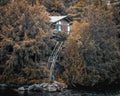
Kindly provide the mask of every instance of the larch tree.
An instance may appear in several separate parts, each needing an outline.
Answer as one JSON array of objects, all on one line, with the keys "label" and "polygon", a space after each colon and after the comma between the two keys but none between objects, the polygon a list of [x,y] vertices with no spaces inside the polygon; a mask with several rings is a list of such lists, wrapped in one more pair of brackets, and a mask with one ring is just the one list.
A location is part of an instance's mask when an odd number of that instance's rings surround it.
[{"label": "larch tree", "polygon": [[69,3],[69,7],[66,9],[69,16],[73,17],[74,20],[81,21],[83,13],[87,10],[84,10],[85,7],[90,5],[93,4],[96,6],[98,6],[102,4],[102,1],[100,0],[69,0],[72,2]]},{"label": "larch tree", "polygon": [[88,25],[87,23],[81,24],[76,21],[74,21],[72,27],[72,31],[71,35],[70,35],[65,43],[65,48],[63,50],[62,54],[63,58],[62,65],[64,66],[65,70],[63,74],[63,78],[66,82],[69,86],[69,84],[74,86],[74,84],[78,84],[76,83],[81,82],[84,74],[84,67],[85,67],[83,63],[84,61],[83,62],[83,57],[81,55],[79,51],[80,51],[80,48],[82,43],[79,41],[81,37],[80,38],[80,33],[79,33],[80,31],[85,29]]},{"label": "larch tree", "polygon": [[[74,25],[72,37],[72,42],[69,38],[66,42],[67,45],[66,46],[64,50],[65,55],[64,53],[63,58],[64,56],[63,64],[65,67],[65,71],[63,75],[64,81],[65,79],[67,83],[75,85],[75,84],[79,85],[78,84],[86,86],[93,86],[99,83],[107,82],[105,83],[109,84],[111,84],[110,83],[120,79],[120,70],[119,72],[120,67],[119,62],[120,64],[120,58],[119,60],[120,53],[119,55],[118,40],[117,35],[119,31],[118,30],[113,20],[113,15],[111,11],[112,10],[107,10],[107,9],[101,6],[99,7],[93,6],[95,5],[91,5],[85,8],[84,16],[81,22]],[[77,24],[77,28],[76,26]],[[76,71],[77,69],[77,73]]]},{"label": "larch tree", "polygon": [[[14,80],[18,80],[19,83],[20,79],[23,78],[23,82],[24,81],[28,79],[37,79],[42,77],[40,76],[45,76],[40,71],[44,69],[39,70],[35,69],[38,68],[40,62],[48,52],[48,47],[46,43],[44,41],[45,36],[48,31],[49,27],[48,20],[49,22],[49,15],[46,11],[45,7],[37,3],[33,5],[29,4],[26,0],[16,0],[12,2],[11,2],[4,6],[0,6],[0,16],[0,60],[1,64],[5,65],[5,68],[3,74],[2,80],[6,80],[10,82],[10,81],[14,82]],[[18,78],[18,79],[14,79],[14,78]],[[47,73],[42,72],[45,74]]]},{"label": "larch tree", "polygon": [[66,14],[65,10],[65,6],[62,0],[43,0],[39,1],[47,8],[47,10],[50,14],[51,15],[65,15]]}]

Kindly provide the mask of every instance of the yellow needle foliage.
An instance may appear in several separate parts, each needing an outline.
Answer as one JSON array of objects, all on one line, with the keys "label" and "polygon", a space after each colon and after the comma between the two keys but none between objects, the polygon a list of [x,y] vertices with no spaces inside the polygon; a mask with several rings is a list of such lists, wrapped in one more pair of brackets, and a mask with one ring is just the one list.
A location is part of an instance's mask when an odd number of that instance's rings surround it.
[{"label": "yellow needle foliage", "polygon": [[65,70],[63,76],[64,81],[68,83],[69,84],[73,85],[77,84],[89,86],[93,86],[99,82],[104,82],[108,79],[108,83],[115,81],[116,79],[120,77],[120,71],[117,71],[120,69],[119,62],[120,62],[119,57],[118,39],[117,38],[118,31],[117,27],[113,21],[112,12],[113,11],[105,9],[105,7],[97,7],[92,4],[92,5],[89,6],[85,8],[84,16],[81,21],[82,22],[76,22],[78,21],[73,22],[73,26],[72,27],[73,31],[72,33],[67,40],[65,44],[65,46],[63,54],[64,59],[63,61],[63,65],[65,68]]},{"label": "yellow needle foliage", "polygon": [[[19,81],[22,82],[22,78],[26,79],[29,75],[32,78],[43,76],[44,71],[43,70],[36,66],[40,66],[41,58],[45,58],[43,56],[48,52],[46,43],[43,41],[43,37],[45,37],[46,31],[47,33],[49,26],[48,28],[49,15],[46,11],[45,7],[36,2],[36,4],[30,4],[25,0],[16,0],[14,1],[10,1],[7,5],[3,6],[0,6],[0,15],[0,25],[1,23],[0,30],[0,55],[0,63],[4,65],[5,67],[3,74],[5,78],[2,79],[7,80],[11,79],[9,78],[10,74],[15,78],[13,79],[17,78],[21,80]],[[33,66],[33,70],[29,70],[29,72],[26,68],[26,66],[30,68]],[[40,47],[44,47],[44,52],[43,49]],[[40,70],[36,72],[39,68]],[[19,78],[17,77],[22,76]],[[26,70],[21,70],[24,69]]]}]

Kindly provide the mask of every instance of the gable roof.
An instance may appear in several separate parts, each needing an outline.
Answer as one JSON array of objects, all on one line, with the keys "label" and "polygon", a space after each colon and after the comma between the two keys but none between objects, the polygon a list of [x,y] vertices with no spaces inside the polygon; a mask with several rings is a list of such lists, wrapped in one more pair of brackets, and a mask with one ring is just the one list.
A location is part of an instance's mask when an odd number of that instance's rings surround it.
[{"label": "gable roof", "polygon": [[50,22],[53,23],[54,23],[62,19],[68,17],[66,16],[50,16]]},{"label": "gable roof", "polygon": [[73,21],[71,17],[67,16],[50,16],[50,21],[48,22],[53,23],[55,23],[63,19],[64,19],[69,22]]}]

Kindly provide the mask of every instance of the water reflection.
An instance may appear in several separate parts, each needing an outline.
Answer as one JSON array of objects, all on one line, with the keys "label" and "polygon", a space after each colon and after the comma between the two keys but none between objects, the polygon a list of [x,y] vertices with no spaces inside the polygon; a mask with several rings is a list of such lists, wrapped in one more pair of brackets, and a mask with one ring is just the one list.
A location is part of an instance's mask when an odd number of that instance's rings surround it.
[{"label": "water reflection", "polygon": [[87,91],[81,91],[83,90],[79,91],[71,90],[66,90],[62,92],[56,92],[52,93],[46,92],[43,93],[39,92],[30,92],[32,91],[28,92],[20,91],[21,92],[14,91],[10,89],[0,89],[0,96],[120,96],[120,90],[114,91],[99,92]]}]

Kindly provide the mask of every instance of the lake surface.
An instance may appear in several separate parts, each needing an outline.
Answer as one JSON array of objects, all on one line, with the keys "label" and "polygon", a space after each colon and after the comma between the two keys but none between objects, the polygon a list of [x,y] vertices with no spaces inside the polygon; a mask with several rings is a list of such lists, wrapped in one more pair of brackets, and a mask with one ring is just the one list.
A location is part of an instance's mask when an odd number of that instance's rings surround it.
[{"label": "lake surface", "polygon": [[111,90],[107,91],[88,91],[78,90],[80,91],[72,90],[71,89],[69,90],[67,89],[62,92],[56,92],[52,93],[44,92],[45,93],[37,92],[22,92],[24,91],[18,92],[11,89],[0,89],[0,96],[120,96],[120,90],[115,90],[109,91]]}]

